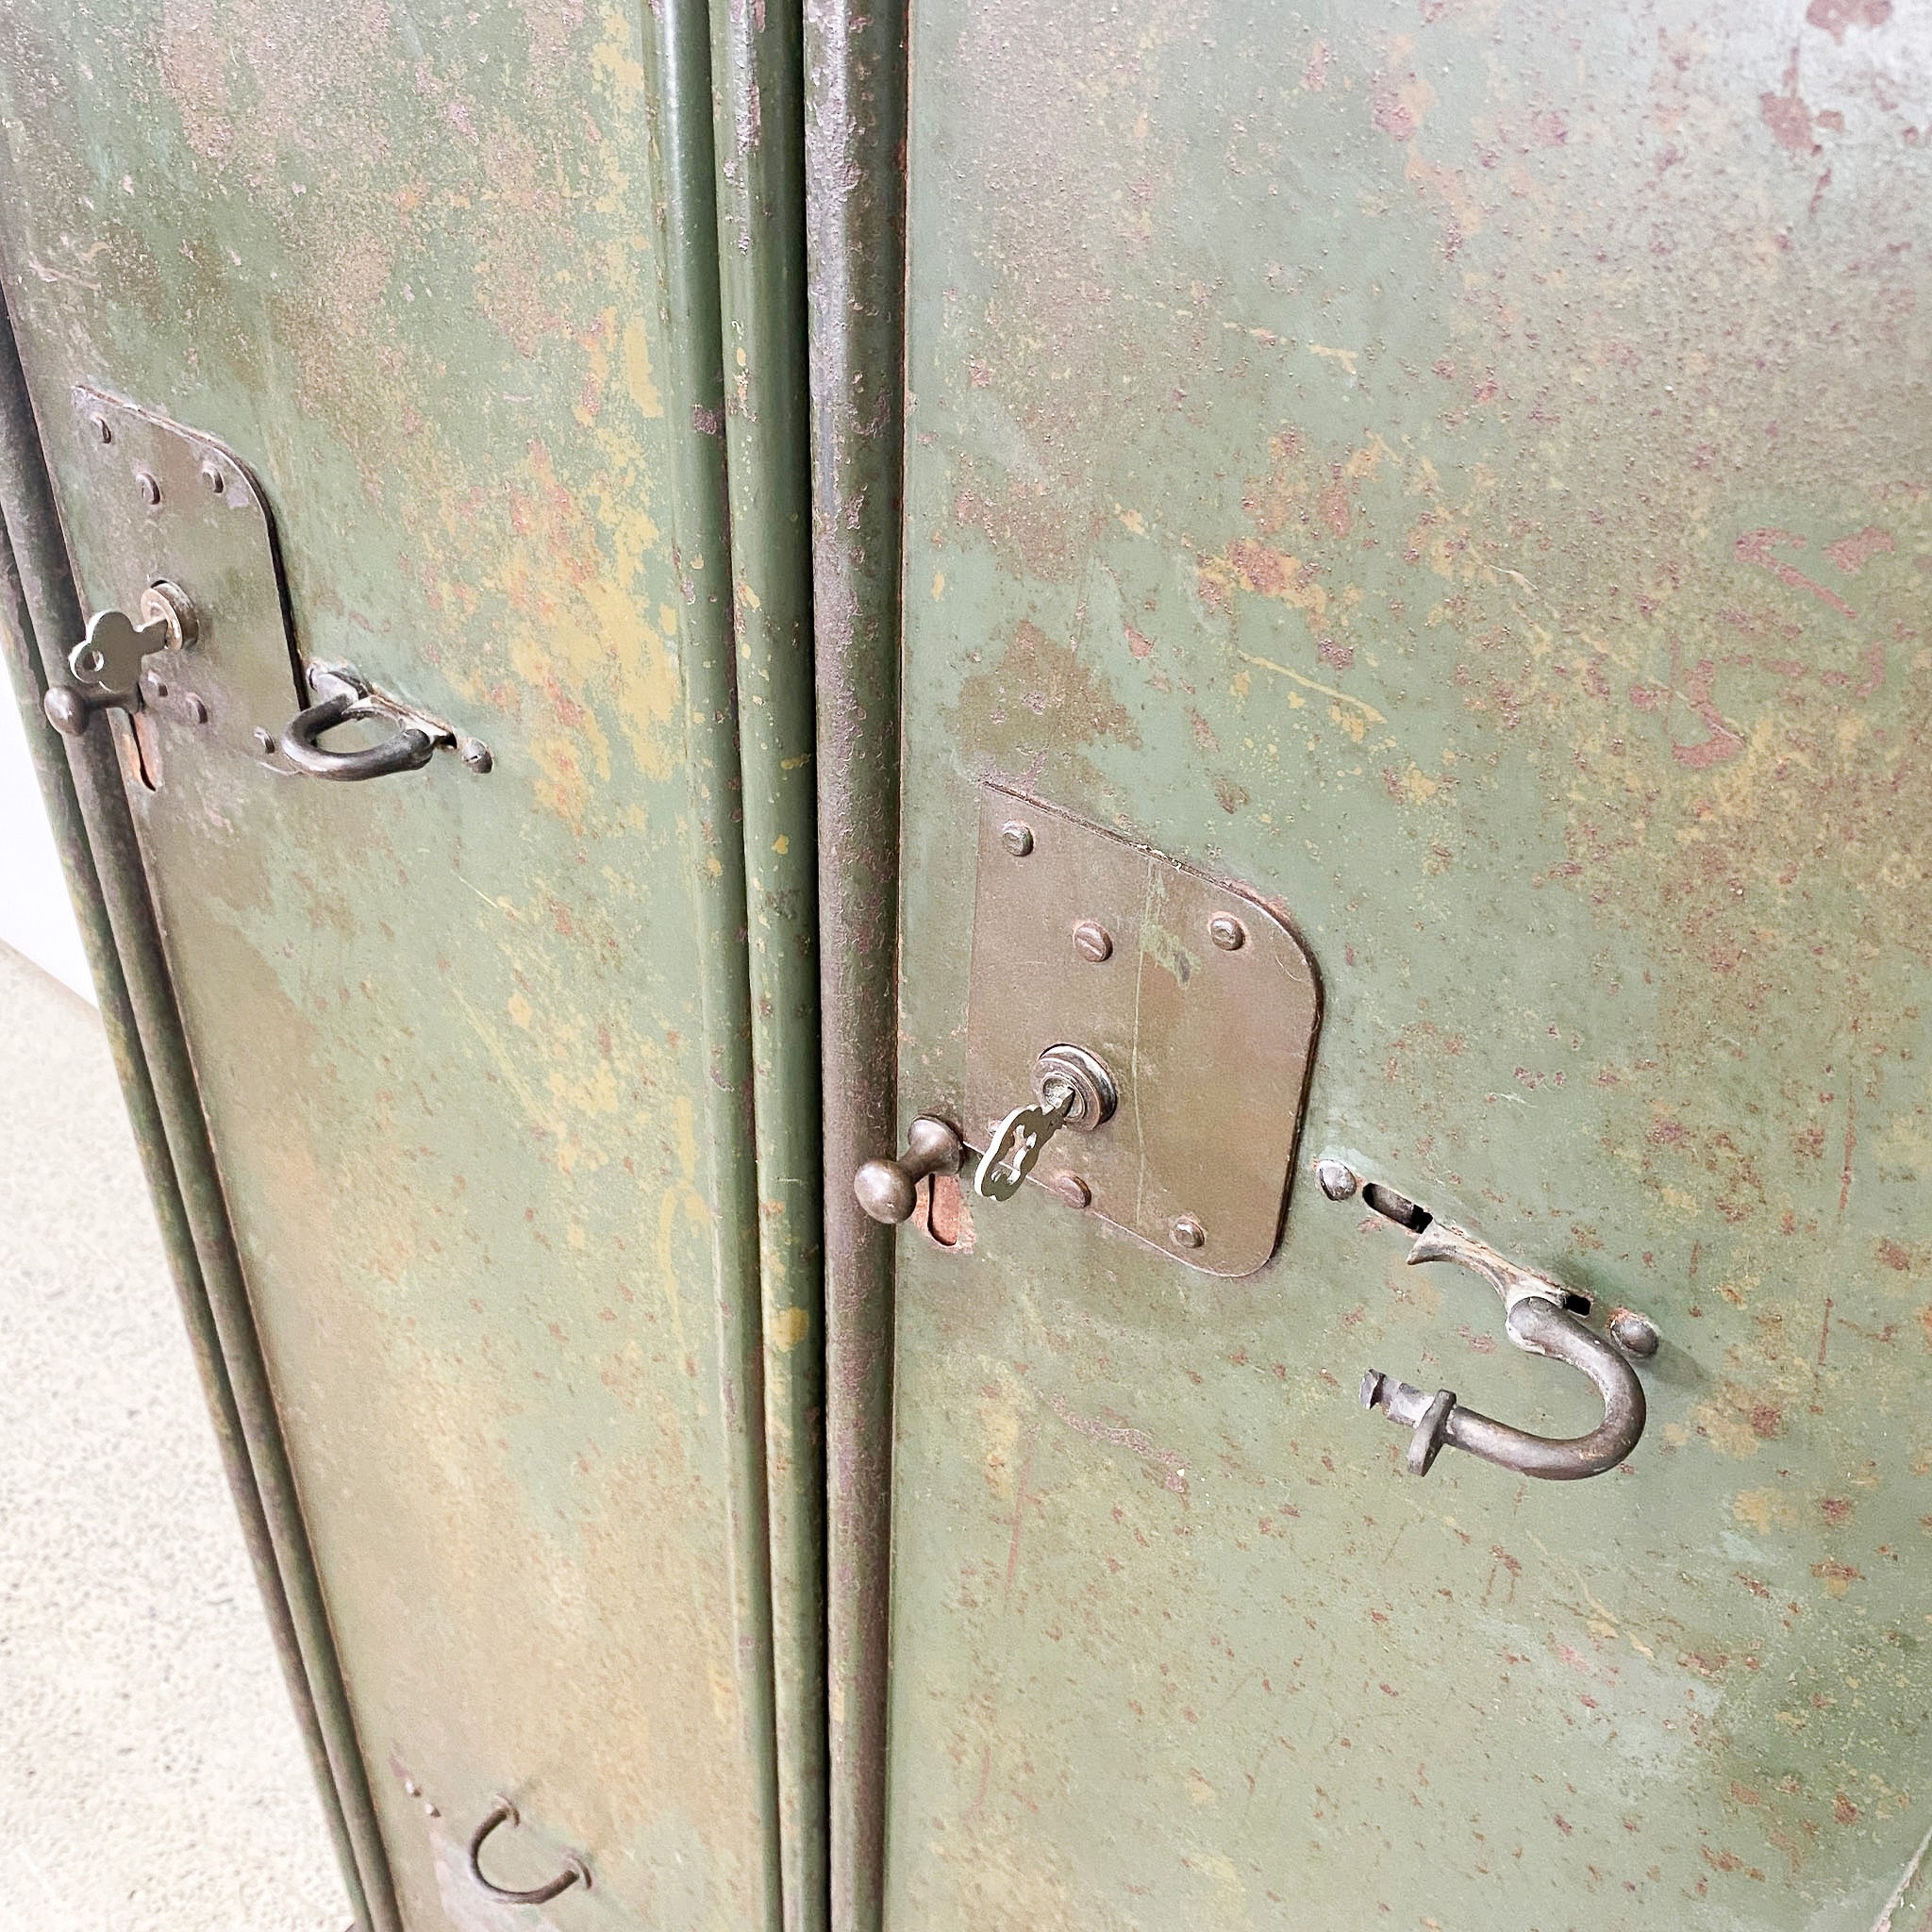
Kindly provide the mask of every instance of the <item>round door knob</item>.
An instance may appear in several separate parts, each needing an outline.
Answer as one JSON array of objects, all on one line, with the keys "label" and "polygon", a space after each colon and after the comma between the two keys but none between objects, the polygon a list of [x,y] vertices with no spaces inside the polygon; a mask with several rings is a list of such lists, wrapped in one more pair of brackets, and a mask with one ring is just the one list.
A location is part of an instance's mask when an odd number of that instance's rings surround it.
[{"label": "round door knob", "polygon": [[43,700],[43,711],[49,723],[65,736],[77,739],[83,735],[96,710],[110,707],[130,708],[128,699],[124,695],[99,691],[91,692],[75,686],[53,686],[46,691]]},{"label": "round door knob", "polygon": [[916,1206],[918,1184],[930,1174],[958,1172],[964,1150],[959,1133],[949,1124],[932,1115],[920,1115],[908,1128],[906,1152],[899,1159],[876,1158],[863,1163],[854,1178],[854,1192],[864,1212],[877,1222],[891,1225],[909,1219]]}]

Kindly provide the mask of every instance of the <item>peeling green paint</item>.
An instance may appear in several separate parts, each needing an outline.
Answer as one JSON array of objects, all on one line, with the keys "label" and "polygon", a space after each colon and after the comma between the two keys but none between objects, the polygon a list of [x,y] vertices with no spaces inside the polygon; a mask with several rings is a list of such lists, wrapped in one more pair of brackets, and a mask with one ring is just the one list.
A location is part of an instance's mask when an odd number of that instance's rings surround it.
[{"label": "peeling green paint", "polygon": [[1546,6],[964,8],[915,7],[910,174],[902,1113],[960,1101],[974,783],[990,772],[1258,889],[1293,912],[1321,966],[1327,1007],[1303,1149],[1361,1148],[1398,1188],[1478,1221],[1500,1247],[1659,1321],[1649,1433],[1626,1470],[1578,1487],[1530,1485],[1449,1456],[1419,1484],[1354,1390],[1371,1363],[1559,1431],[1594,1419],[1576,1378],[1501,1347],[1487,1289],[1406,1273],[1399,1241],[1296,1179],[1282,1255],[1253,1282],[1204,1283],[1030,1195],[977,1213],[970,1256],[901,1236],[889,1924],[1871,1928],[1924,1833],[1932,1465],[1924,1156],[1928,513],[1923,236],[1931,46],[1915,17],[1815,8],[1803,25],[1665,5],[1610,16]]},{"label": "peeling green paint", "polygon": [[491,1845],[516,1875],[567,1843],[589,1858],[594,1889],[549,1910],[571,1925],[778,1926],[779,1901],[756,1195],[746,1118],[751,1063],[706,14],[699,8],[339,8],[325,19],[244,0],[10,10],[0,24],[0,123],[7,147],[0,256],[84,597],[108,574],[78,475],[68,385],[88,380],[225,439],[256,467],[277,520],[297,641],[475,729],[495,752],[487,779],[455,765],[359,787],[279,779],[248,759],[173,760],[161,794],[134,804],[202,1103],[405,1926],[481,1923],[462,1842],[500,1789],[523,1807],[523,1845]]}]

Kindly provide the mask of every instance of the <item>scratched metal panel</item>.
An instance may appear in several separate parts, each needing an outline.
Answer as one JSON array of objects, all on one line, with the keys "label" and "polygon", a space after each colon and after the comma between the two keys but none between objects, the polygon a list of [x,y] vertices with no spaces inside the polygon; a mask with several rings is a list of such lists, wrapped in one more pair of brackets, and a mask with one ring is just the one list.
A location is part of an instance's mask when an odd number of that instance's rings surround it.
[{"label": "scratched metal panel", "polygon": [[[1932,18],[1907,5],[1262,4],[1262,0],[916,0],[910,153],[902,1114],[962,1100],[976,782],[991,774],[1293,907],[1324,980],[1326,1012],[1281,1256],[1250,1281],[1202,1281],[1024,1190],[950,1252],[901,1234],[887,1923],[897,1928],[1662,1927],[1869,1932],[1898,1896],[1932,1826],[1932,1190],[1926,1066],[1932,550]],[[1594,1420],[1579,1377],[1501,1346],[1495,1298],[1474,1277],[1402,1269],[1403,1240],[1307,1184],[1324,1145],[1360,1149],[1390,1183],[1477,1221],[1506,1252],[1657,1317],[1649,1432],[1625,1468],[1581,1485],[1535,1485],[1450,1453],[1421,1481],[1355,1389],[1371,1364],[1558,1431]]]},{"label": "scratched metal panel", "polygon": [[[667,375],[665,247],[653,148],[672,118],[649,93],[642,8],[125,4],[0,10],[0,251],[84,594],[108,571],[90,512],[68,385],[95,383],[221,437],[249,460],[275,512],[298,641],[465,724],[495,751],[487,779],[454,765],[366,785],[321,786],[240,759],[194,774],[195,818],[137,808],[191,1050],[408,1926],[775,1924],[769,1684],[755,1369],[756,1274],[730,1262],[737,1143],[707,1124],[716,1083],[742,1062],[742,1019],[706,996],[708,870],[695,861],[684,664],[713,556],[672,549],[691,438],[717,446]],[[596,1881],[542,1911],[491,1907],[461,1874],[462,1840],[499,1789],[518,1799],[526,1828],[491,1841],[499,1878],[536,1884],[564,1843],[586,1854]],[[685,108],[709,126],[701,64]]]}]

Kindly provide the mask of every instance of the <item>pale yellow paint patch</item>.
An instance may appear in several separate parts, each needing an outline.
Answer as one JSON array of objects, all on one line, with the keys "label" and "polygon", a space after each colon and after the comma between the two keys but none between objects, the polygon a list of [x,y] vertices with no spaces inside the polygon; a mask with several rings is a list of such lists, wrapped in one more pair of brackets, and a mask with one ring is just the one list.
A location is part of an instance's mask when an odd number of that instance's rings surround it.
[{"label": "pale yellow paint patch", "polygon": [[772,1323],[770,1332],[774,1346],[781,1353],[790,1353],[809,1334],[811,1325],[809,1312],[803,1307],[791,1307],[780,1310]]},{"label": "pale yellow paint patch", "polygon": [[623,370],[626,388],[641,413],[647,418],[661,418],[663,414],[662,398],[654,378],[648,335],[641,319],[634,316],[625,323],[623,339]]},{"label": "pale yellow paint patch", "polygon": [[1767,1488],[1739,1492],[1732,1499],[1732,1514],[1738,1522],[1761,1533],[1767,1533],[1774,1527],[1793,1527],[1798,1520],[1798,1511],[1789,1499],[1776,1490]]}]

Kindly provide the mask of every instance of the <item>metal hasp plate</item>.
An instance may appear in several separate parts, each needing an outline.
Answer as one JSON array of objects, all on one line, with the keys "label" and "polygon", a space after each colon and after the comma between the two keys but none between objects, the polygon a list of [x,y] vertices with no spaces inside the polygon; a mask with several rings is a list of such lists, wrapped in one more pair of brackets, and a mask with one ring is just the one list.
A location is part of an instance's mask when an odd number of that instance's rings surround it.
[{"label": "metal hasp plate", "polygon": [[198,633],[185,652],[150,655],[149,666],[203,701],[205,723],[152,702],[138,716],[143,777],[150,788],[166,773],[169,749],[192,741],[199,758],[217,747],[285,772],[289,768],[276,753],[277,734],[308,701],[299,682],[270,521],[261,491],[245,465],[220,442],[90,388],[75,388],[73,400],[88,458],[87,498],[94,541],[83,587],[91,613],[113,607],[135,612],[151,584],[178,584],[194,608]]},{"label": "metal hasp plate", "polygon": [[1108,830],[1005,788],[982,785],[969,1005],[965,1137],[977,1148],[1027,1090],[1039,1056],[1056,1043],[1074,1042],[1104,1059],[1120,1083],[1117,1114],[1102,1132],[1057,1138],[1032,1180],[1077,1201],[1069,1174],[1085,1184],[1088,1211],[1196,1269],[1225,1277],[1247,1275],[1267,1263],[1277,1244],[1319,1019],[1319,982],[1311,960],[1283,918],[1253,897]]}]

